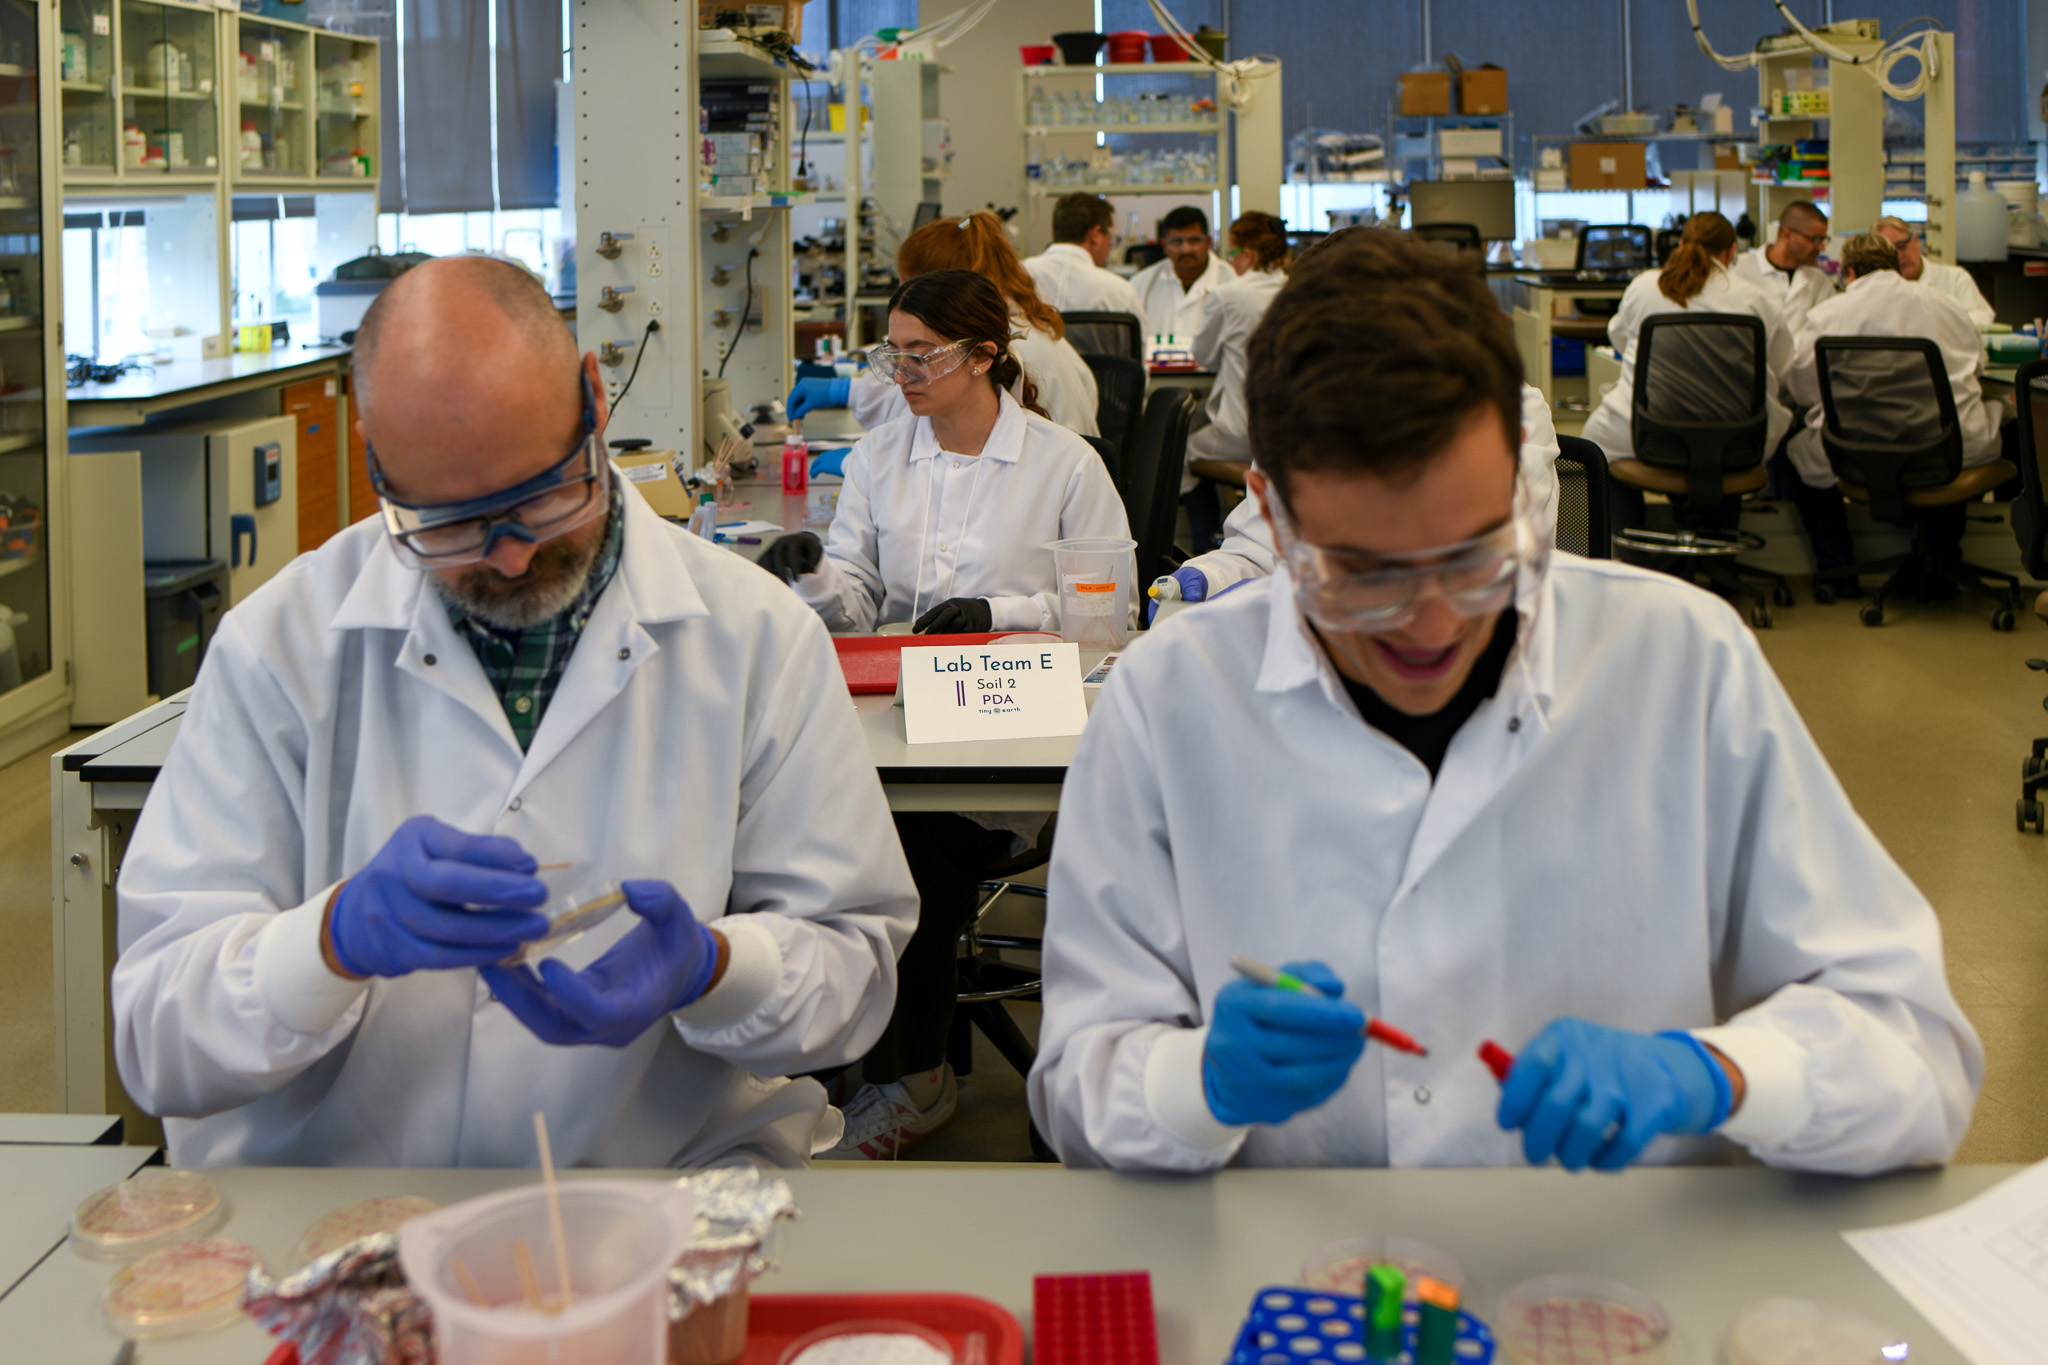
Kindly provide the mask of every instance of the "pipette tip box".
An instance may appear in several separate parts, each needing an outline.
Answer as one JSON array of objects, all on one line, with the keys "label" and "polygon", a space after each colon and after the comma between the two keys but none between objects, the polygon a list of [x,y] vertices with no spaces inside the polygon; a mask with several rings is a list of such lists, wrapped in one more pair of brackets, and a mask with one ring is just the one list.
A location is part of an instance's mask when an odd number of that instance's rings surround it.
[{"label": "pipette tip box", "polygon": [[1034,1281],[1033,1365],[1158,1365],[1158,1344],[1149,1272],[1133,1272],[1037,1276]]}]

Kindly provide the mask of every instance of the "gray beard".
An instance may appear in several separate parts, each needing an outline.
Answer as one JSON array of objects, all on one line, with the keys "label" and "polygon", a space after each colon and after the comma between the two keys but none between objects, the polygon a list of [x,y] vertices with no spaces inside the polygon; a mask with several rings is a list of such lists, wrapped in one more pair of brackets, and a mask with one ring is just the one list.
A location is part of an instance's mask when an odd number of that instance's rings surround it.
[{"label": "gray beard", "polygon": [[470,568],[452,582],[437,574],[430,576],[443,599],[482,623],[502,631],[524,631],[566,611],[585,588],[604,542],[603,531],[583,545],[560,540],[541,545],[523,576],[508,578],[485,563]]}]

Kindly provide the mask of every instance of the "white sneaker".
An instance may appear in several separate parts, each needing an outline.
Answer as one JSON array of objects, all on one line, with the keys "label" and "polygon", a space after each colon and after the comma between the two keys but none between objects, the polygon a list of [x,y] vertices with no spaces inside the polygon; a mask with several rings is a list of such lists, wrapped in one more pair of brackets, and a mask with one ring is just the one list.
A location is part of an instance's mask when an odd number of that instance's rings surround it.
[{"label": "white sneaker", "polygon": [[949,1064],[927,1075],[941,1084],[939,1094],[925,1109],[919,1109],[910,1099],[907,1087],[900,1081],[882,1085],[863,1085],[845,1109],[845,1132],[839,1143],[818,1158],[894,1160],[946,1127],[955,1116],[958,1108],[958,1085]]}]

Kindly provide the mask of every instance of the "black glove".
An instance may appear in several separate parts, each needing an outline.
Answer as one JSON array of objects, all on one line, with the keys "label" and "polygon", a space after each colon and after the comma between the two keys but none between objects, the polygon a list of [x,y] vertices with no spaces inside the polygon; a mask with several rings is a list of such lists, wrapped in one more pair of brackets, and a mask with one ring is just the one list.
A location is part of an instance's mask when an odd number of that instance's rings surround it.
[{"label": "black glove", "polygon": [[928,611],[913,624],[913,632],[921,634],[945,634],[988,633],[992,627],[992,608],[988,599],[975,597],[955,597],[939,604]]},{"label": "black glove", "polygon": [[784,535],[766,547],[756,562],[763,568],[787,581],[815,572],[823,562],[824,550],[821,542],[815,534],[800,531]]}]

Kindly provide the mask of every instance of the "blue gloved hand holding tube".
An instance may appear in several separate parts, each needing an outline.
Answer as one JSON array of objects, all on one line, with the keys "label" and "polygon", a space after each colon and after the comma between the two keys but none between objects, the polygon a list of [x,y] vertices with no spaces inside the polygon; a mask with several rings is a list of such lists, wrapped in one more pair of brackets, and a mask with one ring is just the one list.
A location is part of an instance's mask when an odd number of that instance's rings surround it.
[{"label": "blue gloved hand holding tube", "polygon": [[698,920],[673,887],[663,880],[636,880],[620,884],[628,905],[642,920],[586,969],[577,972],[554,958],[541,960],[538,975],[528,966],[487,966],[480,974],[499,1000],[542,1041],[561,1046],[596,1044],[624,1048],[667,1015],[697,1000],[713,985],[721,960],[721,939]]},{"label": "blue gloved hand holding tube", "polygon": [[1704,1045],[1687,1033],[1673,1031],[1652,1036],[1562,1017],[1548,1025],[1516,1059],[1504,1083],[1496,1119],[1503,1129],[1522,1129],[1524,1155],[1533,1166],[1555,1159],[1568,1170],[1618,1171],[1634,1163],[1659,1134],[1705,1134],[1725,1122],[1733,1106],[1733,1085],[1727,1069]]},{"label": "blue gloved hand holding tube", "polygon": [[810,377],[799,379],[791,389],[786,406],[791,419],[801,419],[811,412],[825,408],[841,408],[847,406],[850,395],[851,378],[843,376],[828,377]]},{"label": "blue gloved hand holding tube", "polygon": [[1202,1073],[1208,1108],[1218,1121],[1229,1125],[1278,1124],[1328,1101],[1344,1084],[1365,1047],[1366,1014],[1355,1005],[1342,999],[1343,983],[1322,962],[1286,963],[1281,970],[1316,988],[1320,996],[1238,979],[1219,991],[1203,1054]]},{"label": "blue gloved hand holding tube", "polygon": [[334,962],[353,977],[400,977],[416,971],[467,968],[498,962],[548,930],[547,919],[535,911],[547,901],[547,887],[535,876],[536,862],[514,839],[471,835],[425,815],[405,821],[365,867],[342,884],[329,905],[326,931]]}]

